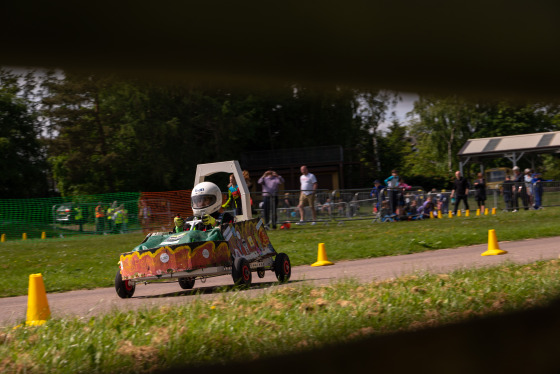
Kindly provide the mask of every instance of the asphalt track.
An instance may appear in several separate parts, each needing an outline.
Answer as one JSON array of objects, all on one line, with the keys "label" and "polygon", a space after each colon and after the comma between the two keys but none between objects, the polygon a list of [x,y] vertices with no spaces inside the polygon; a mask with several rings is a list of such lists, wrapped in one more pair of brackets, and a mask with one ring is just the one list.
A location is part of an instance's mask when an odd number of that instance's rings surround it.
[{"label": "asphalt track", "polygon": [[[512,242],[499,242],[500,249],[507,251],[506,255],[480,256],[487,248],[487,244],[432,251],[415,254],[339,262],[332,266],[315,267],[307,266],[293,267],[291,281],[279,286],[273,273],[268,271],[264,278],[260,279],[253,272],[253,285],[250,290],[239,291],[239,295],[254,295],[271,291],[279,287],[291,287],[306,283],[312,283],[316,285],[324,285],[344,279],[355,279],[361,282],[378,281],[420,272],[444,273],[459,269],[492,266],[504,263],[527,263],[543,260],[560,258],[560,237],[539,239],[531,239]],[[134,297],[130,299],[120,299],[113,288],[102,288],[91,290],[83,290],[60,293],[51,293],[47,295],[52,317],[57,318],[69,316],[76,316],[86,318],[116,310],[122,311],[168,305],[179,305],[188,303],[197,298],[218,298],[224,288],[232,285],[231,276],[222,276],[208,279],[206,283],[196,282],[194,290],[182,290],[176,282],[160,284],[137,285]],[[27,307],[27,295],[0,299],[0,326],[7,326],[19,323],[25,319]]]}]

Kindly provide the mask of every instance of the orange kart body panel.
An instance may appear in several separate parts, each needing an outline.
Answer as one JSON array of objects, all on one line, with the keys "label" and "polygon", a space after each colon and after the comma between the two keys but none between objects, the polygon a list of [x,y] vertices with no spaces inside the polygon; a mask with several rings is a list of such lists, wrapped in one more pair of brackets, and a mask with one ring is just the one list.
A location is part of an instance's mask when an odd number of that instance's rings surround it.
[{"label": "orange kart body panel", "polygon": [[[243,257],[250,261],[257,261],[277,254],[271,244],[261,219],[253,219],[251,220],[228,224],[222,226],[222,232],[225,240],[219,241],[194,242],[185,244],[170,244],[121,254],[120,259],[121,276],[123,280],[132,280],[138,278],[154,277],[181,272],[187,272],[219,266],[231,267],[234,258]],[[183,233],[170,235],[165,241],[172,242],[174,237],[179,238]]]}]

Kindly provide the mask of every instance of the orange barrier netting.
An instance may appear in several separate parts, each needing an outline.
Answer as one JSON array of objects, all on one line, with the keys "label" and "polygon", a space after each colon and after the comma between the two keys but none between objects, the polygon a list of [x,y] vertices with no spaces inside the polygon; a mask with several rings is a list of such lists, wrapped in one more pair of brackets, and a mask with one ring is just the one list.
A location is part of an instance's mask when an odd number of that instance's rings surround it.
[{"label": "orange barrier netting", "polygon": [[179,191],[155,192],[143,192],[140,194],[138,214],[143,232],[147,233],[155,231],[170,231],[173,227],[173,219],[175,215],[180,214],[184,217],[192,216],[191,202],[190,198],[191,190],[177,190]]}]

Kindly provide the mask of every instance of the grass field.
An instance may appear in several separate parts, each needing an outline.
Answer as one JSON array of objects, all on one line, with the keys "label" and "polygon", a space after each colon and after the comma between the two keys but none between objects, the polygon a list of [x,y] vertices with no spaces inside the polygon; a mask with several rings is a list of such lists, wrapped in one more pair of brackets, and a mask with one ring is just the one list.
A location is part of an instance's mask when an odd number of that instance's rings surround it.
[{"label": "grass field", "polygon": [[[325,243],[329,259],[335,261],[386,256],[486,243],[489,229],[496,229],[498,241],[507,241],[560,235],[560,208],[548,208],[540,211],[522,211],[515,213],[500,213],[496,215],[447,218],[407,222],[373,223],[369,220],[353,221],[342,224],[293,226],[288,230],[269,231],[270,239],[277,251],[288,253],[294,266],[316,262],[318,243]],[[144,239],[140,232],[120,235],[74,237],[65,239],[23,240],[0,243],[1,272],[0,283],[0,297],[23,295],[27,293],[29,274],[42,273],[48,293],[102,287],[112,287],[117,268],[120,253],[129,251]]]}]

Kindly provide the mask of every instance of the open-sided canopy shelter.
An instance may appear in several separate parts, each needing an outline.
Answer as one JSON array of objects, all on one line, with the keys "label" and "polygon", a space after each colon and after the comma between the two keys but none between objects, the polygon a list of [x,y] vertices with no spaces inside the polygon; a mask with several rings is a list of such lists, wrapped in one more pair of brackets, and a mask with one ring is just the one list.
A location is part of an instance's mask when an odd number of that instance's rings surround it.
[{"label": "open-sided canopy shelter", "polygon": [[461,174],[463,171],[463,167],[469,162],[476,162],[482,164],[482,160],[486,158],[498,158],[502,157],[510,160],[515,167],[520,158],[527,154],[560,153],[560,131],[549,132],[497,137],[473,139],[469,139],[464,145],[458,153]]}]

